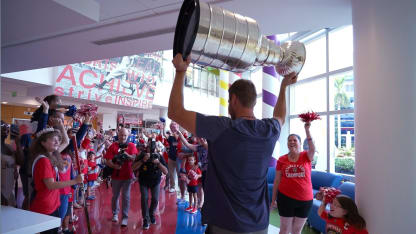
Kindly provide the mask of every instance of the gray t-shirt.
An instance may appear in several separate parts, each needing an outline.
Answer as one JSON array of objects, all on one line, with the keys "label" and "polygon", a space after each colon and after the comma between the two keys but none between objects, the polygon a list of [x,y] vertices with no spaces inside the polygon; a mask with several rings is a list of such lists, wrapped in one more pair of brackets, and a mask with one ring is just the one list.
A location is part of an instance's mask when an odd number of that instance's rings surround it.
[{"label": "gray t-shirt", "polygon": [[205,192],[205,203],[203,213],[203,217],[207,223],[234,232],[251,232],[263,230],[269,226],[269,207],[268,188],[266,179],[268,166],[277,140],[280,134],[280,124],[276,119],[248,120],[240,118],[235,120],[225,117],[204,116],[198,113],[196,119],[196,132],[197,136],[206,138],[208,142],[208,168]]}]

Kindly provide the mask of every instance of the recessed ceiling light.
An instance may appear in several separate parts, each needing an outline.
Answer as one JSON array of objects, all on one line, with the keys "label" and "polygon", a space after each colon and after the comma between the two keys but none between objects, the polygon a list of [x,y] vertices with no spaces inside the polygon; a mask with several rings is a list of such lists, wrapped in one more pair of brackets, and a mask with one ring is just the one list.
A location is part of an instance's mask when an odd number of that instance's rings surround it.
[{"label": "recessed ceiling light", "polygon": [[2,102],[2,104],[7,104],[9,102]]}]

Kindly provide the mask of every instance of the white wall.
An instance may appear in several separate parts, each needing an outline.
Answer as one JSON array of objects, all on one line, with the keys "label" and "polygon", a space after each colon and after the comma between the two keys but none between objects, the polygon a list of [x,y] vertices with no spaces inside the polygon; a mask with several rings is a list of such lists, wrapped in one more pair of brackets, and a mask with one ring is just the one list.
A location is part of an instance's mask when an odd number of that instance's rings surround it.
[{"label": "white wall", "polygon": [[103,114],[103,129],[105,130],[112,129],[116,129],[117,125],[117,112],[113,112],[115,113],[105,114]]},{"label": "white wall", "polygon": [[383,234],[400,233],[415,233],[416,187],[415,179],[416,151],[415,143],[416,135],[416,43],[416,14],[416,4],[414,0],[396,2],[388,0],[369,0],[365,1],[353,0],[354,70],[355,100],[356,156],[355,174],[356,178],[356,201],[360,211],[366,220],[369,233]]},{"label": "white wall", "polygon": [[17,80],[25,81],[45,85],[53,86],[55,81],[54,80],[54,69],[52,68],[44,68],[40,69],[37,69],[10,73],[2,74],[3,77],[11,78]]}]

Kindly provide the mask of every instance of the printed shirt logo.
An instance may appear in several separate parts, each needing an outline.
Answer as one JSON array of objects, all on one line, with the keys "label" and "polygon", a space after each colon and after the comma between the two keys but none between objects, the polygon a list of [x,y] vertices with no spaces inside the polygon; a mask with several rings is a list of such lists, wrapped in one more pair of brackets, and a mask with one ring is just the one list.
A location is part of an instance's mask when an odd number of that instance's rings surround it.
[{"label": "printed shirt logo", "polygon": [[327,224],[327,233],[330,234],[342,234],[342,229],[339,227],[335,225],[331,224]]},{"label": "printed shirt logo", "polygon": [[305,176],[305,167],[304,169],[303,165],[289,165],[285,170],[285,174],[287,178],[304,178]]}]

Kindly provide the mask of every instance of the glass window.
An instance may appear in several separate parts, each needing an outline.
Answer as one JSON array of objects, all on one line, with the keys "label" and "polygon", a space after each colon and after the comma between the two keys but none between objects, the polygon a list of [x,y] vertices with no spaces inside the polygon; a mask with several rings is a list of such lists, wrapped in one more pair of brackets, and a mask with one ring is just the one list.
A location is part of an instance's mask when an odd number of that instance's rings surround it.
[{"label": "glass window", "polygon": [[216,79],[216,75],[212,74],[213,73],[208,73],[208,90],[210,95],[215,96],[216,94],[216,86],[217,88]]},{"label": "glass window", "polygon": [[325,77],[320,79],[308,82],[292,85],[290,89],[290,115],[299,114],[303,112],[310,111],[321,112],[326,111],[326,81]]},{"label": "glass window", "polygon": [[[310,129],[311,136],[315,145],[316,153],[315,151],[314,159],[312,163],[312,168],[318,170],[323,171],[327,171],[327,129],[326,116],[321,116],[321,120],[317,120],[312,122]],[[304,127],[304,123],[298,118],[294,118],[290,120],[290,134],[297,134],[301,137],[302,141],[302,151],[308,149],[307,141],[305,141],[306,135]]]},{"label": "glass window", "polygon": [[343,68],[348,67],[353,65],[353,29],[352,25],[348,25],[350,26],[343,27],[333,30],[329,32],[329,70],[332,71]]},{"label": "glass window", "polygon": [[186,72],[185,81],[185,86],[188,87],[192,87],[193,85],[193,77],[194,79],[193,74],[193,66],[189,66]]},{"label": "glass window", "polygon": [[353,112],[348,114],[336,115],[332,115],[330,118],[330,143],[331,171],[334,171],[338,173],[349,174],[353,175],[355,167],[355,141],[354,120],[354,116]]},{"label": "glass window", "polygon": [[329,95],[330,109],[331,111],[336,110],[354,109],[354,87],[353,83],[354,83],[353,71],[348,71],[348,72],[336,74],[337,75],[330,76],[329,81]]},{"label": "glass window", "polygon": [[[307,53],[305,66],[299,75],[300,82],[290,87],[289,107],[290,117],[289,133],[298,133],[303,138],[305,137],[304,126],[297,116],[298,114],[308,111],[320,112],[322,120],[313,122],[311,129],[311,134],[314,139],[317,150],[317,159],[313,163],[315,169],[338,173],[348,174],[349,178],[353,178],[355,167],[354,102],[354,78],[353,71],[348,69],[353,65],[353,45],[352,26],[350,25],[331,30],[327,29],[319,30],[302,38],[296,40],[305,41]],[[318,39],[309,40],[310,38],[318,37]],[[328,53],[326,50],[328,40]],[[330,105],[327,109],[327,103]],[[342,72],[338,71],[343,68]],[[330,57],[326,57],[327,53]]]},{"label": "glass window", "polygon": [[306,59],[305,64],[300,73],[299,74],[299,80],[318,75],[326,72],[326,41],[325,36],[323,36],[319,38],[309,42],[305,43],[306,51]]},{"label": "glass window", "polygon": [[204,92],[202,93],[207,93],[208,83],[208,72],[204,70],[202,70],[200,74],[200,84],[199,88]]},{"label": "glass window", "polygon": [[173,54],[172,50],[165,50],[167,51],[163,51],[162,60],[162,73],[161,80],[164,82],[173,82],[175,72],[174,67],[171,61],[172,59]]}]

